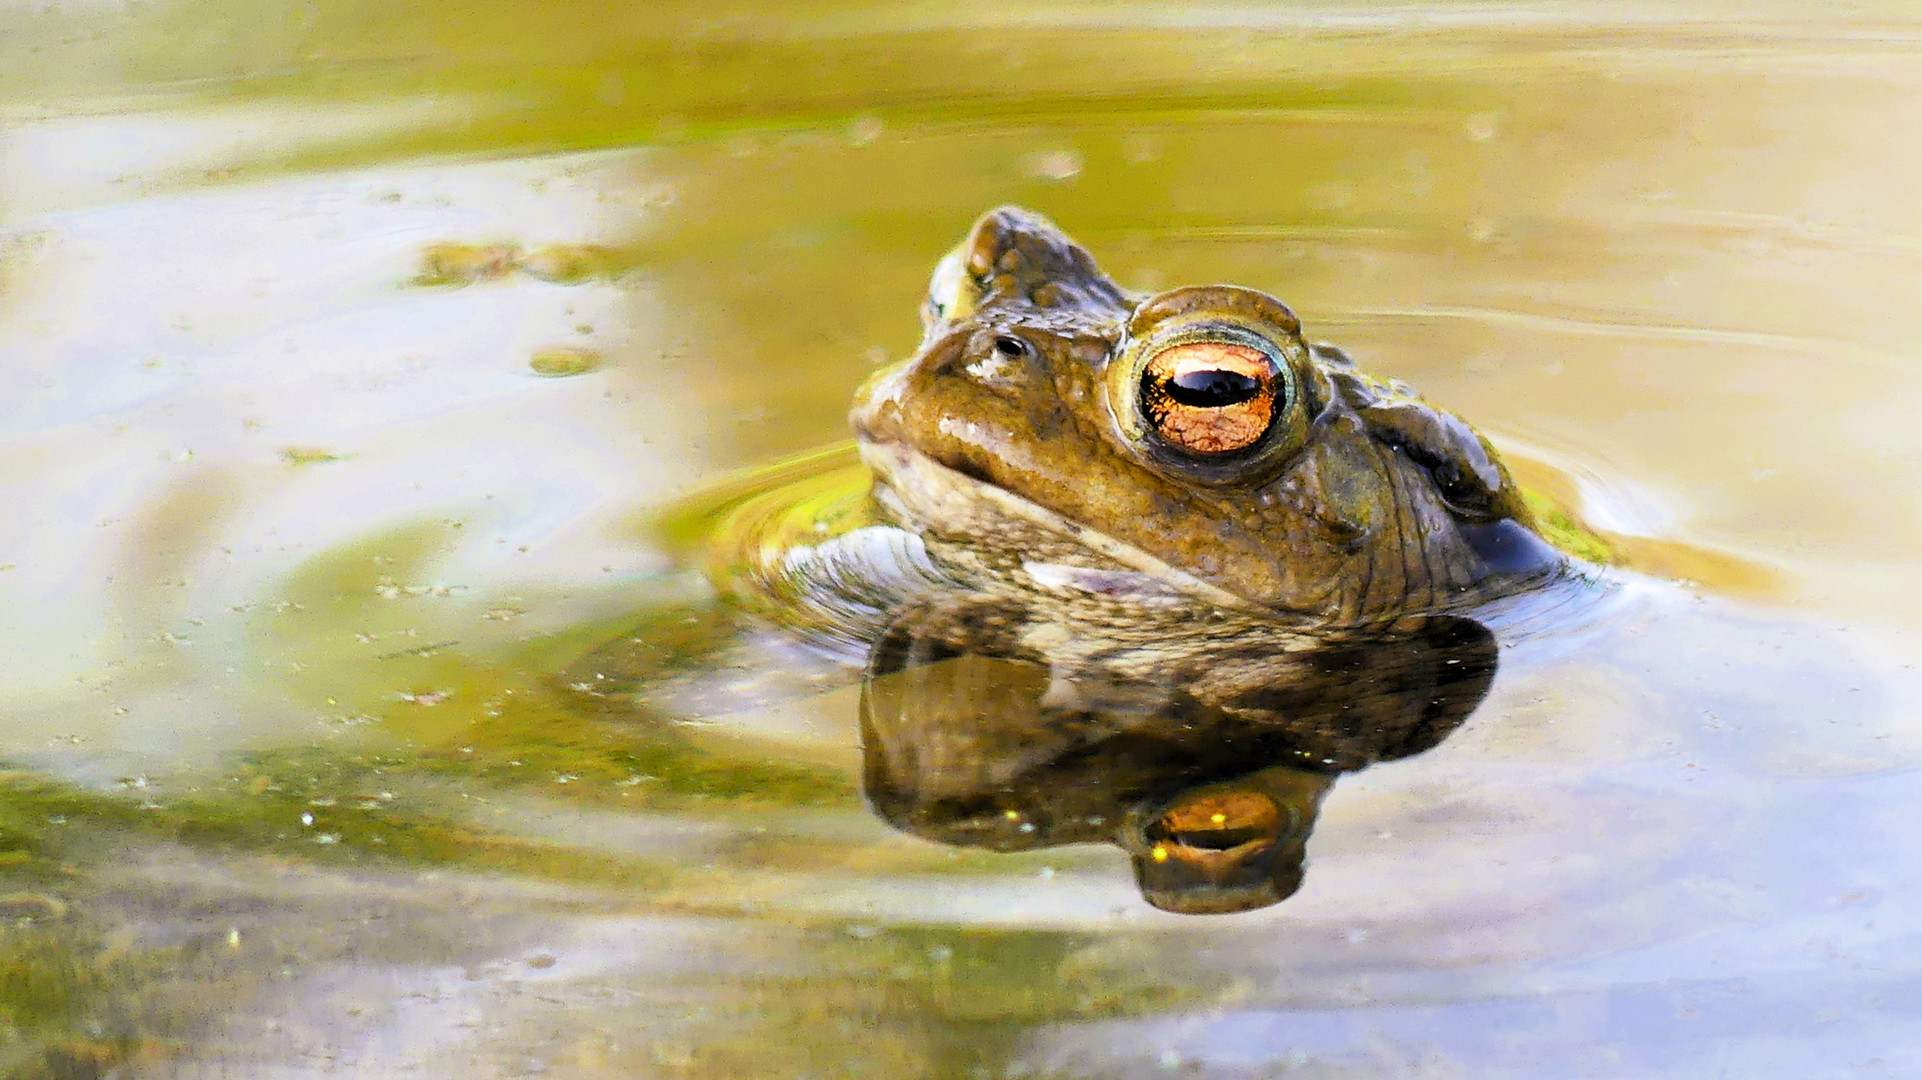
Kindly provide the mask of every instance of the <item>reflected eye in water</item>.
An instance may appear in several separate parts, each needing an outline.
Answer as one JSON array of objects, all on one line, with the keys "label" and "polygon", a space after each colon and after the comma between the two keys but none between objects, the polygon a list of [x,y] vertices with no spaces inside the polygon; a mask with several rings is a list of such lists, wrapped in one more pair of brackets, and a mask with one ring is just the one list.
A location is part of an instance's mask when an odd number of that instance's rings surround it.
[{"label": "reflected eye in water", "polygon": [[1295,893],[1303,880],[1306,843],[1322,798],[1334,782],[1332,776],[1289,767],[1275,767],[1219,784],[1187,790],[1137,816],[1146,819],[1130,849],[1142,897],[1158,908],[1188,915],[1244,911],[1272,905]]},{"label": "reflected eye in water", "polygon": [[1260,351],[1245,345],[1213,341],[1198,341],[1172,346],[1154,355],[1143,370],[1140,410],[1161,438],[1186,451],[1204,455],[1228,454],[1253,446],[1266,435],[1278,411],[1286,407],[1286,390],[1278,366]]},{"label": "reflected eye in water", "polygon": [[1438,618],[1409,633],[1307,644],[1277,636],[1271,655],[1260,655],[1246,634],[1182,646],[1166,663],[1197,665],[1156,678],[1155,647],[1075,639],[1090,656],[1122,657],[1115,665],[1035,652],[1021,642],[1062,637],[967,606],[905,613],[873,647],[861,702],[865,793],[874,812],[898,829],[939,843],[1018,852],[1076,843],[1110,843],[1129,854],[1142,897],[1156,908],[1189,915],[1260,909],[1290,897],[1303,882],[1306,844],[1322,801],[1341,772],[1431,749],[1467,719],[1492,683],[1497,653],[1492,634],[1469,619]]},{"label": "reflected eye in water", "polygon": [[1147,835],[1154,844],[1154,860],[1164,862],[1170,849],[1188,849],[1217,852],[1233,850],[1246,844],[1274,840],[1284,815],[1274,801],[1257,792],[1231,791],[1187,796],[1165,810],[1149,828]]}]

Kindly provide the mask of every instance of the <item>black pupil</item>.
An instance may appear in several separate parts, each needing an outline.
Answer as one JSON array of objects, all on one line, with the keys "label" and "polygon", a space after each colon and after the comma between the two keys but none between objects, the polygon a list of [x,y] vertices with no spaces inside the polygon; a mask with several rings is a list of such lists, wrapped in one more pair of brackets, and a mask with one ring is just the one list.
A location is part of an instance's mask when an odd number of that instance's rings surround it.
[{"label": "black pupil", "polygon": [[1017,339],[1009,337],[997,337],[994,343],[994,348],[1003,355],[1011,358],[1022,356],[1026,350],[1025,343]]},{"label": "black pupil", "polygon": [[1222,408],[1251,400],[1259,394],[1262,384],[1255,378],[1244,373],[1222,370],[1183,371],[1167,383],[1169,397],[1181,405],[1204,408]]}]

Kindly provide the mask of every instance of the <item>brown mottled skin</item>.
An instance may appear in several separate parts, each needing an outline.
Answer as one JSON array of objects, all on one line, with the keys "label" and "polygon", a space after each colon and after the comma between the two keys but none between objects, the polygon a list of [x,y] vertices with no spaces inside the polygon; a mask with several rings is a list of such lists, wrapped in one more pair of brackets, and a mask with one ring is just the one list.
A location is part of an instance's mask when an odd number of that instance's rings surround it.
[{"label": "brown mottled skin", "polygon": [[[1103,274],[1086,251],[1038,214],[1002,207],[982,217],[963,244],[938,269],[924,313],[925,338],[915,357],[875,375],[857,398],[850,421],[877,476],[878,503],[923,535],[963,529],[920,490],[929,462],[1018,497],[1246,601],[1297,621],[1336,625],[1380,624],[1413,614],[1461,609],[1552,575],[1563,560],[1531,531],[1531,519],[1513,482],[1490,445],[1458,417],[1424,402],[1404,385],[1369,377],[1333,346],[1306,343],[1295,315],[1280,301],[1253,290],[1224,286],[1193,287],[1147,296],[1126,292]],[[1291,386],[1266,442],[1239,455],[1185,455],[1156,439],[1130,398],[1139,393],[1140,343],[1173,326],[1240,334],[1279,357]]]}]

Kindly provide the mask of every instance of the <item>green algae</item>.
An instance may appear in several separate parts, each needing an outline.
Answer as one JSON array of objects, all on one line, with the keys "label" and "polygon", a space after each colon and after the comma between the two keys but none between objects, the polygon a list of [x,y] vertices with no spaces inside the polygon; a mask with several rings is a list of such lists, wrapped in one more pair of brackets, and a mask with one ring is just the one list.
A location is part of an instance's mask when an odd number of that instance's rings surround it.
[{"label": "green algae", "polygon": [[510,243],[484,244],[447,242],[431,245],[422,252],[419,270],[409,284],[423,287],[460,286],[504,278],[513,272],[521,256],[519,246]]},{"label": "green algae", "polygon": [[422,250],[418,271],[407,284],[422,287],[459,287],[503,279],[516,274],[557,285],[579,285],[597,281],[614,281],[640,264],[639,254],[631,249],[594,244],[548,244],[527,251],[514,242],[473,243],[448,241],[429,245]]},{"label": "green algae", "polygon": [[185,1035],[205,1016],[167,1004],[162,988],[182,982],[182,973],[195,965],[201,951],[193,946],[135,950],[113,947],[100,933],[86,929],[15,926],[0,932],[0,1075],[12,1080],[71,1080],[106,1076],[111,1070],[161,1058],[171,1042],[156,1031]]},{"label": "green algae", "polygon": [[279,455],[282,461],[291,466],[305,466],[332,463],[345,460],[345,456],[323,448],[299,446],[282,447]]},{"label": "green algae", "polygon": [[575,346],[551,346],[533,351],[529,361],[529,368],[533,374],[546,378],[565,378],[591,373],[602,365],[606,357],[601,351]]},{"label": "green algae", "polygon": [[465,587],[439,581],[435,564],[458,537],[459,523],[408,525],[317,556],[288,576],[281,603],[254,615],[253,635],[262,669],[279,673],[285,694],[358,729],[359,739],[404,748],[416,768],[440,775],[514,782],[557,774],[574,775],[566,797],[616,797],[610,786],[645,774],[656,793],[810,805],[849,797],[847,778],[766,758],[728,757],[698,749],[665,718],[632,708],[611,708],[594,683],[563,682],[572,666],[610,641],[638,638],[650,643],[651,661],[663,670],[697,664],[729,628],[705,610],[673,604],[532,634],[515,633],[513,621],[489,618],[502,609],[465,598]]},{"label": "green algae", "polygon": [[653,1066],[668,1065],[672,1076],[795,1078],[820,1075],[928,1078],[1002,1076],[1027,1034],[1039,1025],[1084,1022],[1148,1014],[1202,1003],[1221,994],[1221,985],[1159,979],[1142,959],[1150,944],[1133,935],[1123,945],[1093,934],[1053,930],[848,922],[811,928],[805,944],[819,965],[805,974],[775,971],[747,974],[734,994],[707,1007],[709,1024],[732,1037],[663,1040],[650,1054]]},{"label": "green algae", "polygon": [[1542,493],[1524,487],[1522,492],[1525,502],[1534,515],[1536,531],[1547,541],[1565,553],[1598,566],[1619,565],[1622,561],[1621,553],[1608,539],[1585,524],[1571,510]]},{"label": "green algae", "polygon": [[111,1071],[163,1059],[226,1007],[248,995],[261,982],[260,965],[242,963],[211,931],[168,942],[145,941],[139,927],[107,910],[98,871],[137,833],[143,813],[132,800],[90,796],[26,772],[0,774],[0,968],[0,1076],[13,1080],[67,1080],[107,1076]]}]

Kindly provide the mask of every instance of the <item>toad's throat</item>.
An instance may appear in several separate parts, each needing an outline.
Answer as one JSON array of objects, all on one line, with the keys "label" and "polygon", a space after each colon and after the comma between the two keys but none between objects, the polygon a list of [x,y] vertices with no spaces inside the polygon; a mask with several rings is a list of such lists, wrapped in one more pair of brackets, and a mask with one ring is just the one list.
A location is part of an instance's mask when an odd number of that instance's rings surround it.
[{"label": "toad's throat", "polygon": [[899,441],[864,437],[858,442],[861,458],[875,478],[874,499],[881,512],[905,529],[944,541],[1023,554],[1023,573],[1040,581],[1051,573],[1088,581],[1087,574],[1115,571],[1154,579],[1162,589],[1209,608],[1274,617],[1290,613],[1233,594],[1138,548],[999,487],[973,470],[947,464],[919,449]]}]

